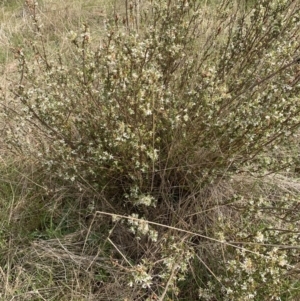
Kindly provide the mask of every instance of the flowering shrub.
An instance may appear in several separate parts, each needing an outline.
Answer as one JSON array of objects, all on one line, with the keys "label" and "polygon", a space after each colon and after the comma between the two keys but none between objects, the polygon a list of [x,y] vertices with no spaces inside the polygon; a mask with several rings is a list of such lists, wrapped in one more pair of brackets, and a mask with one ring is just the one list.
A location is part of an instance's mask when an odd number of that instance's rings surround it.
[{"label": "flowering shrub", "polygon": [[[204,189],[222,179],[229,181],[232,176],[247,173],[261,176],[283,170],[288,172],[298,159],[293,150],[300,123],[300,112],[297,105],[300,87],[297,63],[299,54],[299,4],[292,0],[256,1],[246,12],[231,1],[223,1],[213,15],[214,23],[209,25],[210,33],[206,37],[205,8],[198,0],[153,0],[144,2],[138,11],[136,1],[126,9],[124,16],[117,15],[103,23],[103,35],[95,38],[86,23],[78,34],[72,30],[68,36],[74,52],[55,55],[48,53],[41,20],[35,8],[31,9],[36,39],[27,43],[29,47],[15,50],[19,63],[19,80],[11,90],[17,104],[4,112],[12,125],[4,137],[12,149],[38,161],[46,174],[59,183],[66,183],[76,190],[89,189],[89,195],[103,196],[113,207],[119,203],[129,216],[126,226],[140,241],[148,235],[152,243],[160,242],[152,261],[140,257],[130,271],[130,285],[148,289],[155,286],[161,299],[167,296],[180,296],[180,283],[188,282],[187,275],[192,269],[189,265],[199,254],[199,246],[181,242],[179,238],[167,237],[165,242],[159,240],[157,232],[149,227],[146,219],[157,216],[164,207],[167,215],[172,213],[181,223],[193,227],[192,219],[182,220],[175,214],[184,198],[189,206],[193,199],[202,210],[209,191]],[[239,219],[228,218],[228,224],[216,221],[209,235],[214,238],[213,253],[222,272],[216,277],[204,278],[191,289],[202,300],[211,301],[217,294],[225,300],[279,300],[292,280],[291,276],[281,280],[295,264],[295,251],[281,250],[278,245],[293,243],[297,239],[292,223],[291,208],[295,208],[300,194],[296,193],[296,201],[289,198],[278,206],[269,205],[271,212],[264,211],[265,218],[256,214],[267,206],[268,200],[249,196],[222,204],[231,210],[233,205],[238,205]],[[288,210],[287,216],[281,224],[271,216],[276,211],[282,221],[281,210]],[[275,236],[276,230],[288,227],[290,235]],[[218,200],[213,200],[209,207],[219,206]],[[209,271],[214,276],[216,269],[212,267]],[[238,247],[237,240],[243,245],[242,249]],[[207,224],[202,227],[207,233]]]},{"label": "flowering shrub", "polygon": [[[201,286],[199,293],[200,300],[209,300],[218,296],[225,300],[296,300],[298,295],[297,289],[293,288],[298,286],[299,282],[294,277],[298,273],[296,257],[299,253],[297,242],[299,236],[298,227],[300,215],[296,209],[298,203],[299,195],[299,190],[295,183],[279,184],[283,179],[277,176],[252,185],[252,191],[246,190],[247,194],[236,195],[228,208],[231,208],[231,217],[221,213],[214,225],[219,225],[212,231],[215,238],[223,242],[215,247],[214,251],[210,250],[217,259],[216,262],[208,261],[215,277],[210,277],[208,282]],[[264,195],[259,196],[256,190],[264,191]],[[290,193],[286,193],[288,189]]]},{"label": "flowering shrub", "polygon": [[[299,123],[299,112],[294,104],[299,93],[299,85],[294,79],[292,54],[296,51],[296,29],[299,24],[295,7],[288,0],[279,4],[266,2],[253,8],[249,16],[235,14],[229,25],[221,17],[232,9],[225,2],[224,13],[219,16],[220,26],[227,26],[222,39],[228,35],[226,42],[219,46],[220,54],[216,51],[202,58],[197,54],[198,25],[202,7],[195,2],[178,1],[169,4],[164,1],[153,1],[146,11],[148,18],[141,19],[139,29],[122,26],[118,20],[105,22],[105,36],[100,38],[100,47],[93,47],[89,27],[85,24],[80,36],[70,32],[70,38],[74,46],[74,57],[60,56],[56,59],[49,57],[43,41],[41,21],[33,14],[38,40],[30,43],[35,55],[34,62],[28,61],[25,50],[20,50],[18,54],[20,65],[20,80],[14,92],[23,107],[17,119],[18,125],[9,138],[24,151],[36,156],[51,173],[69,181],[87,181],[100,191],[112,180],[127,192],[136,186],[143,194],[163,182],[183,181],[187,178],[203,182],[207,176],[241,168],[254,160],[261,165],[260,158],[270,146],[278,144],[294,133]],[[29,141],[24,131],[31,132],[36,141]],[[162,179],[161,170],[168,170],[169,166],[172,171],[162,174],[169,179]],[[188,171],[182,167],[184,160],[189,165]],[[268,163],[264,160],[265,165],[276,165],[278,161]],[[211,38],[218,40],[219,30]],[[205,50],[212,52],[213,43]],[[277,22],[275,31],[272,22]],[[271,35],[265,33],[272,28]],[[202,164],[194,164],[200,160]]]},{"label": "flowering shrub", "polygon": [[[184,240],[177,242],[178,238],[171,236],[166,239],[161,240],[159,244],[159,253],[161,257],[157,260],[150,260],[143,259],[141,264],[131,267],[131,279],[128,286],[132,287],[140,284],[142,288],[150,288],[157,287],[157,292],[156,297],[164,300],[169,296],[174,299],[179,295],[180,291],[179,284],[186,279],[189,268],[189,265],[195,255],[193,251]],[[154,273],[159,271],[158,276]]]},{"label": "flowering shrub", "polygon": [[[162,19],[169,9],[165,3],[160,12],[159,7],[153,7],[155,16],[160,19],[161,25],[152,26],[141,36],[135,31],[129,33],[108,22],[105,27],[106,35],[101,42],[101,46],[94,51],[91,46],[89,28],[85,25],[80,35],[70,34],[71,39],[75,46],[76,55],[72,60],[60,57],[56,60],[50,60],[46,53],[42,51],[34,41],[31,45],[36,55],[35,63],[30,64],[22,50],[18,52],[21,78],[18,86],[17,97],[23,105],[22,112],[17,121],[20,125],[11,137],[13,142],[24,151],[36,156],[47,169],[65,180],[74,181],[87,180],[95,185],[97,189],[101,189],[113,178],[122,183],[131,183],[142,191],[144,186],[148,188],[156,172],[164,166],[169,146],[177,129],[188,119],[187,111],[182,111],[182,102],[178,102],[170,84],[172,75],[179,67],[181,58],[185,55],[182,49],[187,42],[188,33],[191,26],[184,18],[189,11],[182,12],[182,4],[174,6],[173,21],[165,25]],[[22,141],[22,137],[26,136],[23,131],[28,131],[30,126],[35,134],[36,143]],[[170,31],[171,40],[162,40],[161,36],[164,30]],[[41,35],[39,21],[34,14],[34,20],[37,25],[37,34]],[[179,23],[176,15],[183,19]],[[34,127],[41,129],[35,132]]]}]

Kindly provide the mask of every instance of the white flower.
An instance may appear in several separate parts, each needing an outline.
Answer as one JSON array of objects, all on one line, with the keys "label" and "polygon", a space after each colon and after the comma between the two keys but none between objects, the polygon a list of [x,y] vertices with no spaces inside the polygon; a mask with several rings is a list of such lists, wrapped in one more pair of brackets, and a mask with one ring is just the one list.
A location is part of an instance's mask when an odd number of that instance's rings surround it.
[{"label": "white flower", "polygon": [[259,231],[258,231],[255,238],[257,242],[263,242],[264,240],[264,235]]},{"label": "white flower", "polygon": [[[151,287],[152,283],[152,276],[147,273],[146,271],[146,267],[140,264],[133,268],[132,275],[136,284],[140,284],[143,288],[147,288]],[[133,282],[134,281],[131,281],[127,284],[132,287],[134,285]]]},{"label": "white flower", "polygon": [[158,232],[154,230],[150,230],[149,233],[149,237],[153,242],[157,242],[158,234]]},{"label": "white flower", "polygon": [[140,222],[138,226],[138,230],[141,234],[146,235],[149,231],[149,227],[148,222],[144,220],[140,220]]},{"label": "white flower", "polygon": [[145,112],[146,117],[147,116],[152,115],[152,111],[149,109],[148,108]]},{"label": "white flower", "polygon": [[221,242],[225,242],[226,240],[223,232],[219,231],[221,232],[217,232],[217,236],[218,238]]},{"label": "white flower", "polygon": [[253,300],[255,296],[254,294],[249,293],[247,297],[246,296],[247,299],[245,300]]},{"label": "white flower", "polygon": [[243,265],[242,263],[242,268],[248,273],[252,273],[253,271],[253,263],[251,259],[250,258],[246,258],[244,261]]},{"label": "white flower", "polygon": [[279,266],[283,267],[283,266],[287,265],[287,260],[285,258],[286,256],[285,255],[281,255],[280,257],[279,255],[278,262]]},{"label": "white flower", "polygon": [[155,198],[150,195],[145,195],[143,194],[139,196],[135,203],[137,204],[135,205],[137,205],[154,206],[155,208],[156,202]]},{"label": "white flower", "polygon": [[113,214],[112,217],[112,222],[116,222],[120,220],[121,218],[118,216]]}]

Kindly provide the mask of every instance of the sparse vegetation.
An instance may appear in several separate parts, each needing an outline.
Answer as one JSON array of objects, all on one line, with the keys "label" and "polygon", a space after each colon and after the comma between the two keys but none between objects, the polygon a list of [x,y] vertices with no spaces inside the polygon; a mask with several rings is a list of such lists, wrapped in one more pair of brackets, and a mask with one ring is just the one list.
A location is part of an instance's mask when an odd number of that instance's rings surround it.
[{"label": "sparse vegetation", "polygon": [[[0,170],[0,300],[200,300],[204,301],[223,300],[298,300],[300,293],[298,264],[299,250],[300,193],[298,144],[300,113],[298,106],[300,85],[299,66],[299,3],[293,0],[251,1],[216,1],[212,3],[196,0],[110,1],[73,1],[38,3],[32,1],[3,3],[4,39],[0,60],[7,63],[3,69],[0,120],[1,129]],[[16,19],[21,7],[22,15]]]}]

